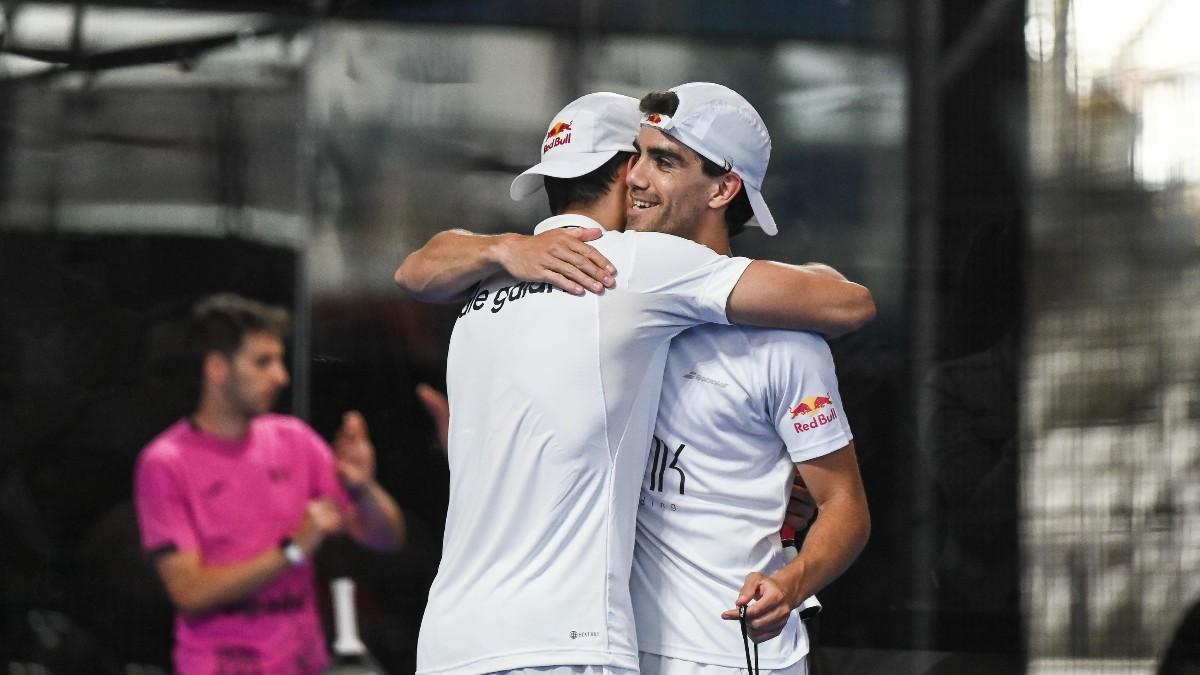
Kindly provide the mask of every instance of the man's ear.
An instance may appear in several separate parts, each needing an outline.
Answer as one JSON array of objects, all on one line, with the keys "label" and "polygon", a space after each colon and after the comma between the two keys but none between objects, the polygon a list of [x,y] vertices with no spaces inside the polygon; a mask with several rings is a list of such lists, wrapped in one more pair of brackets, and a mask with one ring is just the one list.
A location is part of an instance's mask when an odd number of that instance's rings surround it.
[{"label": "man's ear", "polygon": [[719,177],[715,185],[715,189],[708,203],[709,208],[717,209],[728,206],[740,192],[744,189],[741,178],[732,172],[727,172]]},{"label": "man's ear", "polygon": [[219,350],[211,350],[205,356],[203,362],[203,373],[205,382],[224,382],[228,377],[231,366],[229,359]]}]

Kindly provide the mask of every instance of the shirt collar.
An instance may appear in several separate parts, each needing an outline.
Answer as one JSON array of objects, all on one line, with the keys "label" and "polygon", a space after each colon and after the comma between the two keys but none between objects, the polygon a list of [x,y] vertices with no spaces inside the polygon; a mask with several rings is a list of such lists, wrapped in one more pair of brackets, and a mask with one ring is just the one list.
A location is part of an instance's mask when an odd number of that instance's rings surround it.
[{"label": "shirt collar", "polygon": [[567,227],[579,227],[604,229],[600,223],[589,217],[578,214],[560,214],[544,220],[535,227],[534,234],[539,234],[553,229]]}]

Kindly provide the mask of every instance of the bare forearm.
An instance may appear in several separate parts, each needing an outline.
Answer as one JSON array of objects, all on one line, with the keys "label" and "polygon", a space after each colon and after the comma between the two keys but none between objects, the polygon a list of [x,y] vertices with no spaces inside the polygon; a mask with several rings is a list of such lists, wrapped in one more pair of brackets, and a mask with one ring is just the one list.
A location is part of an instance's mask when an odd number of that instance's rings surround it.
[{"label": "bare forearm", "polygon": [[388,493],[373,481],[362,487],[362,491],[356,501],[356,509],[348,520],[348,531],[354,539],[366,547],[380,551],[393,551],[403,546],[406,536],[406,525],[402,511]]},{"label": "bare forearm", "polygon": [[760,260],[752,262],[729,296],[727,315],[732,323],[750,325],[815,331],[830,337],[835,337],[857,329],[875,317],[875,305],[870,291],[863,286],[846,280],[830,268],[823,266],[797,266]]},{"label": "bare forearm", "polygon": [[245,599],[257,591],[273,582],[289,568],[289,563],[279,549],[271,548],[249,560],[229,565],[205,565],[200,559],[198,553],[177,553],[178,559],[159,563],[159,570],[173,603],[183,614],[194,615],[202,614]]},{"label": "bare forearm", "polygon": [[869,538],[870,520],[865,501],[845,494],[820,505],[818,516],[811,526],[799,555],[772,576],[784,590],[792,608],[798,607],[805,598],[815,594],[842,574],[853,562],[861,552]]},{"label": "bare forearm", "polygon": [[501,269],[499,248],[503,246],[505,239],[516,235],[480,235],[461,230],[450,230],[436,235],[423,247],[407,256],[395,273],[395,282],[419,300],[430,302],[446,302],[460,296],[481,280]]}]

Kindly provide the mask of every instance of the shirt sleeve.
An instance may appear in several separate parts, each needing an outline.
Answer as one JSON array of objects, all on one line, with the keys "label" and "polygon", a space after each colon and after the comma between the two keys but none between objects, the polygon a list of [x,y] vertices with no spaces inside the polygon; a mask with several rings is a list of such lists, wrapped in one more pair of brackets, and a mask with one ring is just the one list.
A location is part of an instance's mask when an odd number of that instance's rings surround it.
[{"label": "shirt sleeve", "polygon": [[135,501],[143,549],[149,553],[154,554],[171,550],[190,551],[199,549],[195,531],[182,487],[172,472],[168,460],[147,451],[138,462],[135,474]]},{"label": "shirt sleeve", "polygon": [[773,414],[777,432],[794,462],[803,462],[829,453],[848,445],[852,439],[839,391],[834,363],[828,346],[822,337],[812,333],[773,331],[774,338],[771,344],[768,373],[768,410]]},{"label": "shirt sleeve", "polygon": [[636,255],[628,286],[646,294],[656,323],[688,327],[702,323],[729,324],[726,311],[729,295],[751,262],[748,258],[723,256],[704,246],[676,236],[659,233],[638,232]]}]

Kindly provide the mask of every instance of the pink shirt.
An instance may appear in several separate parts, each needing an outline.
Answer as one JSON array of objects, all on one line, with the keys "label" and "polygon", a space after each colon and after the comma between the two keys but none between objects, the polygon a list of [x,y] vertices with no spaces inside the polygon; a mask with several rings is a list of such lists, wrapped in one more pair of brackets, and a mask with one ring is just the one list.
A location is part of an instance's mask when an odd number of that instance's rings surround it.
[{"label": "pink shirt", "polygon": [[[135,495],[143,546],[151,554],[166,550],[198,551],[205,565],[223,565],[245,561],[277,546],[300,525],[308,501],[327,495],[348,509],[352,502],[337,480],[331,448],[308,425],[295,417],[270,414],[254,418],[246,438],[231,442],[214,437],[181,420],[156,437],[140,454],[135,479]],[[329,661],[314,599],[314,569],[308,560],[240,602],[194,617],[176,615],[174,663],[180,675],[211,675],[234,672],[267,675],[294,675],[320,672]]]}]

